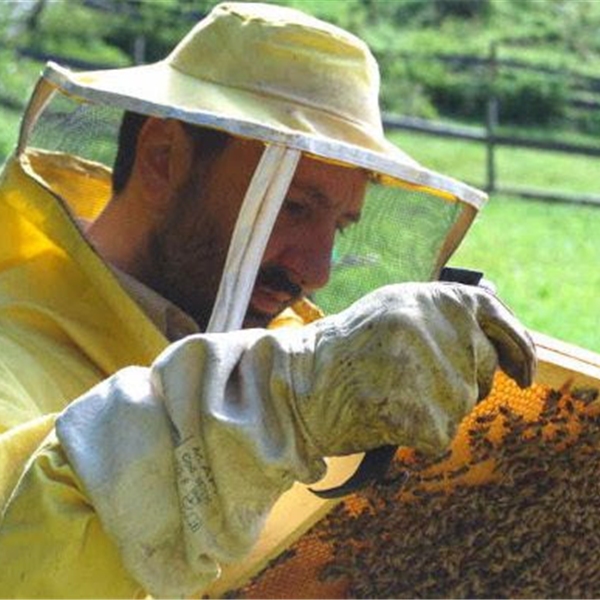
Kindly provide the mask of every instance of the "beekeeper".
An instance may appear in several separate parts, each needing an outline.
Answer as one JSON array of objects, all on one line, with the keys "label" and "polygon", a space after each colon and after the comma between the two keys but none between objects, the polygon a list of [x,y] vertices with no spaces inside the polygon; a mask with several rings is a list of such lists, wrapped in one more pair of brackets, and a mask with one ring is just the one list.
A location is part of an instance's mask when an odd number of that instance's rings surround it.
[{"label": "beekeeper", "polygon": [[272,5],[232,3],[219,5],[187,35],[163,62],[126,69],[75,73],[49,63],[35,90],[22,123],[18,146],[3,170],[0,192],[0,451],[3,518],[0,529],[0,593],[5,597],[96,597],[178,596],[200,592],[219,575],[221,564],[244,560],[276,499],[296,481],[312,484],[324,475],[324,458],[394,444],[411,445],[431,454],[444,451],[459,421],[488,390],[498,365],[524,385],[530,383],[535,362],[533,346],[524,328],[492,294],[475,287],[433,282],[486,198],[479,191],[424,168],[385,140],[378,108],[378,65],[364,44],[349,33],[297,11]]}]

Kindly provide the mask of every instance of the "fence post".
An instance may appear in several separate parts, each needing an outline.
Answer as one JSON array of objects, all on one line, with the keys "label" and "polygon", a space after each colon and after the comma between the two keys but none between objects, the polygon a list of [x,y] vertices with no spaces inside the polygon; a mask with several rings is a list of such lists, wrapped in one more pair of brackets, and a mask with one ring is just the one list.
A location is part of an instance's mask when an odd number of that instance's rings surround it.
[{"label": "fence post", "polygon": [[495,85],[497,73],[497,46],[496,42],[491,42],[490,47],[488,74],[488,83],[489,81],[486,116],[486,147],[487,169],[487,182],[486,191],[490,193],[494,192],[496,188],[495,155],[495,138],[496,128],[498,124],[498,111],[499,104],[495,89]]},{"label": "fence post", "polygon": [[145,63],[146,59],[146,37],[143,33],[135,36],[133,44],[133,57],[135,65],[141,65]]}]

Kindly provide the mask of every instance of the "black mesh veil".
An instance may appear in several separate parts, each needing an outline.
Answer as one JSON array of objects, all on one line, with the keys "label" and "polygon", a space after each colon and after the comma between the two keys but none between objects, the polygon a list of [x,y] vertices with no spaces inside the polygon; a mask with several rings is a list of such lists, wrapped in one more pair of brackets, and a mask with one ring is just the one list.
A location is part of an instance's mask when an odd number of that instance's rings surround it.
[{"label": "black mesh veil", "polygon": [[336,312],[366,293],[385,284],[409,281],[426,281],[435,277],[439,257],[447,236],[461,214],[462,206],[456,202],[447,202],[426,193],[373,184],[368,191],[360,223],[338,236],[333,252],[330,284],[325,289],[315,295],[315,301],[327,312]]},{"label": "black mesh veil", "polygon": [[[476,211],[472,203],[464,202],[451,193],[435,193],[435,189],[420,182],[408,181],[372,170],[360,221],[337,236],[332,256],[330,281],[326,287],[310,298],[327,313],[339,311],[364,294],[385,284],[409,281],[427,281],[435,278],[466,230]],[[55,93],[32,122],[22,150],[28,151],[32,149],[57,155],[73,156],[105,166],[108,174],[116,156],[118,133],[124,111],[123,107],[108,104],[87,102],[59,91]],[[358,166],[344,156],[326,156],[321,159],[353,167]],[[319,145],[312,144],[309,152],[312,158],[320,158],[317,152]],[[369,165],[361,164],[360,168],[370,170]],[[110,186],[106,186],[106,193],[110,194]]]}]

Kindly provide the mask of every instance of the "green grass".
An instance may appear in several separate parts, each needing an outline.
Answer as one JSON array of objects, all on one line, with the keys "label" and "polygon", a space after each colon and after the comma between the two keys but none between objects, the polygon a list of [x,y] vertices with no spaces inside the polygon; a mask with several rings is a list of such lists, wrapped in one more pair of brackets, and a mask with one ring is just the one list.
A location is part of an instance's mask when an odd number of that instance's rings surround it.
[{"label": "green grass", "polygon": [[498,151],[497,170],[497,177],[500,184],[504,185],[533,187],[573,193],[592,194],[600,195],[600,181],[598,177],[598,157],[593,157],[518,148],[505,148]]},{"label": "green grass", "polygon": [[576,205],[556,204],[498,196],[493,198],[481,213],[451,262],[456,265],[481,269],[495,283],[499,294],[528,327],[600,353],[600,318],[599,303],[600,281],[598,233],[600,229],[600,208]]},{"label": "green grass", "polygon": [[2,164],[4,160],[14,148],[17,142],[18,132],[21,114],[17,111],[8,109],[0,105],[0,164]]},{"label": "green grass", "polygon": [[[456,265],[481,269],[495,283],[502,298],[512,307],[523,322],[531,328],[600,353],[600,268],[600,207],[527,200],[494,195],[480,214],[451,262]],[[600,194],[597,159],[563,154],[521,149],[503,149],[498,156],[498,180],[500,184],[547,188],[571,193]],[[393,138],[400,146],[429,167],[478,184],[485,182],[485,153],[482,144],[442,139],[404,132],[394,134]]]},{"label": "green grass", "polygon": [[[497,184],[506,186],[548,189],[557,192],[592,194],[600,195],[600,181],[598,177],[598,157],[591,157],[546,151],[518,148],[498,147],[495,154],[496,176]],[[438,171],[479,186],[486,186],[486,152],[484,144],[477,142],[434,137],[426,134],[395,131],[390,134],[390,139],[423,164]]]}]

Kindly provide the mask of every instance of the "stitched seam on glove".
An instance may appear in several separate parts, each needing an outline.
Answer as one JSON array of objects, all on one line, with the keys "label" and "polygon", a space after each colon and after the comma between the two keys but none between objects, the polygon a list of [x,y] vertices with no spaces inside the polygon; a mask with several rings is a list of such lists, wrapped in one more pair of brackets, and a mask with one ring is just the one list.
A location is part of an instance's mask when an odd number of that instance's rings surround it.
[{"label": "stitched seam on glove", "polygon": [[289,353],[286,362],[286,368],[291,385],[289,389],[290,396],[289,405],[307,451],[307,456],[310,462],[310,471],[319,470],[319,478],[324,475],[326,468],[323,458],[326,454],[311,434],[300,409],[301,403],[317,401],[310,393],[303,397],[299,397],[297,393],[298,389],[312,388],[312,382],[306,387],[306,378],[312,378],[315,350],[315,332],[313,331],[312,339],[303,338],[303,346],[310,352],[293,350]]}]

